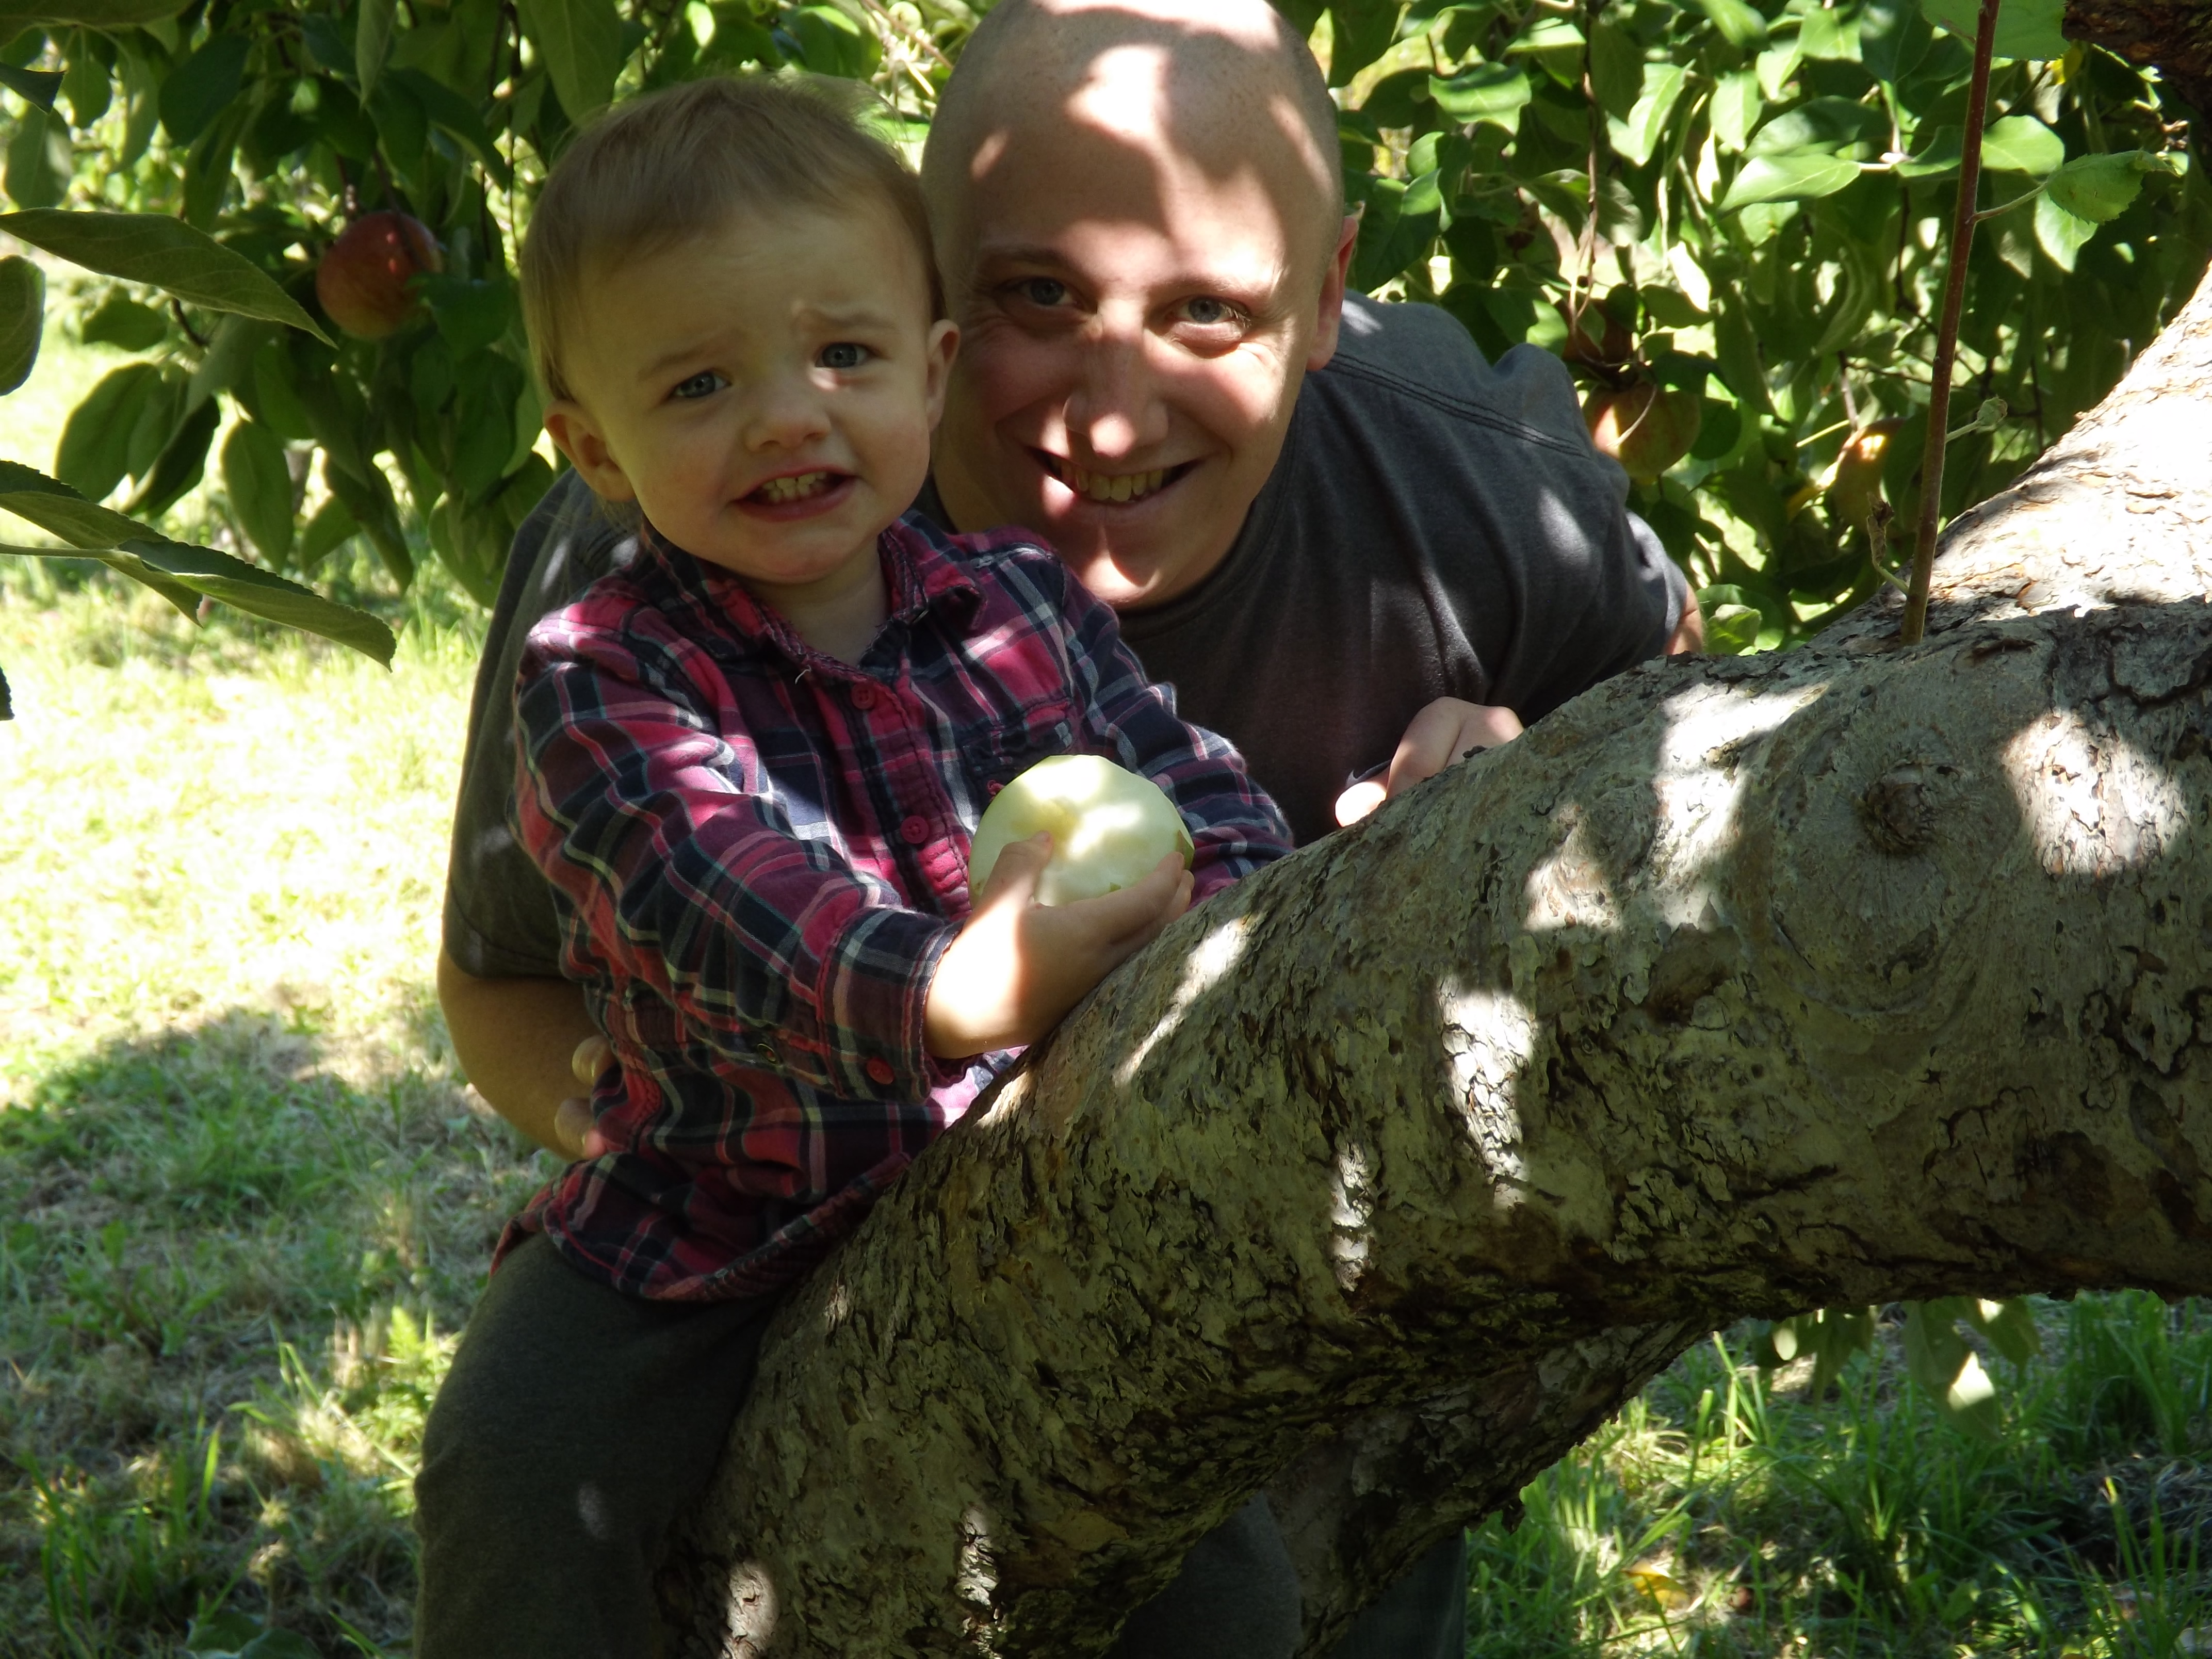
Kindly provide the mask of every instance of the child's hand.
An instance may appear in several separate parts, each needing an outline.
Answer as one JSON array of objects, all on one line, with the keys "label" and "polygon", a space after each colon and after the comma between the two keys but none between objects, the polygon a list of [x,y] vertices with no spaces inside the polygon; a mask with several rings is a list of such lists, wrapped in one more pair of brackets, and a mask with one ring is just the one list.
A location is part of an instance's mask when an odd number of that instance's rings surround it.
[{"label": "child's hand", "polygon": [[1167,855],[1137,884],[1095,898],[1049,908],[1034,902],[1035,886],[1052,849],[1048,834],[1006,846],[969,920],[941,959],[930,989],[925,1013],[925,1046],[934,1057],[951,1059],[1030,1043],[1046,1033],[1103,977],[1189,907],[1194,879],[1178,855]]}]

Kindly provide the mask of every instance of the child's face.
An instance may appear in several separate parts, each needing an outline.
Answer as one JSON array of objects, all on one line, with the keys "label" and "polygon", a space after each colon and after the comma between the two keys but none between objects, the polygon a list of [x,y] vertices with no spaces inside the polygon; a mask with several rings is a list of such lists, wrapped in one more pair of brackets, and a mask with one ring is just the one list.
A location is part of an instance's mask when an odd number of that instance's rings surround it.
[{"label": "child's face", "polygon": [[957,336],[950,323],[929,321],[926,277],[908,238],[889,208],[872,205],[834,214],[798,209],[769,217],[738,216],[716,231],[596,274],[581,293],[566,369],[574,396],[548,409],[547,430],[603,498],[635,501],[653,526],[677,546],[737,574],[764,599],[798,599],[837,588],[872,572],[877,534],[909,505],[923,483]]}]

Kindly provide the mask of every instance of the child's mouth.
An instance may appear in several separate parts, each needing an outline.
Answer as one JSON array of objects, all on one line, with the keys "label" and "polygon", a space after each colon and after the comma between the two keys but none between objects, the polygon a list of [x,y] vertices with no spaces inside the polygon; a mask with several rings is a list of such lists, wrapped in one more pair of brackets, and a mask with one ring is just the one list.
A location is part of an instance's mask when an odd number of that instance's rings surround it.
[{"label": "child's mouth", "polygon": [[1130,473],[1114,474],[1095,471],[1042,449],[1035,452],[1045,470],[1079,498],[1098,504],[1130,503],[1143,500],[1181,478],[1196,465],[1189,461],[1164,468]]},{"label": "child's mouth", "polygon": [[826,494],[846,476],[824,470],[771,478],[757,488],[746,498],[765,506],[785,506],[809,500]]}]

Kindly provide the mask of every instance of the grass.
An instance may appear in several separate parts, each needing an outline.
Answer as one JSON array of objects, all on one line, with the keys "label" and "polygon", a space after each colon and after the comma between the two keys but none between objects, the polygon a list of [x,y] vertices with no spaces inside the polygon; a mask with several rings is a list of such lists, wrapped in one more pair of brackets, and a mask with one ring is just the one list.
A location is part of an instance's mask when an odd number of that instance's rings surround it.
[{"label": "grass", "polygon": [[[325,1656],[405,1652],[414,1581],[409,1489],[422,1421],[501,1222],[545,1171],[459,1079],[429,988],[444,848],[478,626],[432,575],[407,602],[380,599],[366,566],[339,573],[343,592],[382,608],[403,635],[395,669],[230,620],[197,631],[149,595],[80,568],[0,562],[0,652],[20,712],[0,738],[0,1656],[174,1655],[191,1628],[225,1649],[272,1625]],[[1749,1366],[1741,1331],[1692,1351],[1591,1443],[1530,1486],[1517,1529],[1493,1519],[1475,1532],[1469,1655],[2050,1656],[2094,1659],[2212,1653],[2212,1599],[2198,1555],[2212,1501],[2212,1312],[2118,1295],[2039,1305],[2046,1357],[2019,1370],[1988,1358],[2005,1392],[2001,1429],[1985,1440],[1941,1419],[1906,1381],[1892,1328],[1826,1402]]]}]

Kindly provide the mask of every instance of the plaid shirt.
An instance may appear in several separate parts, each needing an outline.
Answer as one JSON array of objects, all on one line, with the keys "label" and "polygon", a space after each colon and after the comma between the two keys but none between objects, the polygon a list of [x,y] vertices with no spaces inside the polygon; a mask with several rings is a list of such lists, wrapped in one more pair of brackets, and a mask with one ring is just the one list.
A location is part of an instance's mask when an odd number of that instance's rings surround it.
[{"label": "plaid shirt", "polygon": [[1176,801],[1192,836],[1200,899],[1290,850],[1288,828],[1225,741],[1176,718],[1170,690],[1148,683],[1106,608],[1048,551],[1010,533],[951,538],[908,518],[881,536],[890,617],[857,667],[815,651],[731,576],[643,534],[639,558],[534,627],[518,674],[516,830],[556,890],[566,974],[580,981],[619,1063],[599,1079],[592,1104],[614,1152],[573,1166],[532,1200],[501,1242],[501,1256],[527,1231],[542,1230],[570,1262],[629,1294],[678,1300],[763,1296],[802,1275],[1012,1056],[946,1066],[923,1051],[924,999],[936,963],[970,908],[965,871],[970,836],[991,794],[1035,760],[1070,750],[1099,753],[1152,779]]}]

